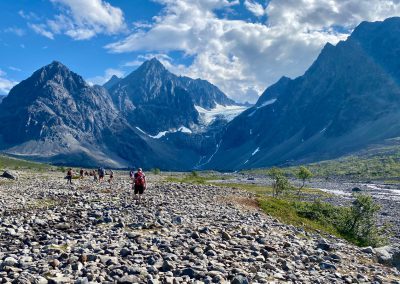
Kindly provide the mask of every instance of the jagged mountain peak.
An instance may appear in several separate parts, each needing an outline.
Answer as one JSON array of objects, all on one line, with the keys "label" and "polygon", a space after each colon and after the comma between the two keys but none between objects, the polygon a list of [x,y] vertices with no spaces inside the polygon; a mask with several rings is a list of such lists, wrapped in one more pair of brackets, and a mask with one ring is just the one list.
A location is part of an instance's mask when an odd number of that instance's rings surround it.
[{"label": "jagged mountain peak", "polygon": [[134,72],[139,74],[143,76],[143,75],[146,76],[146,75],[155,76],[160,75],[164,73],[170,73],[164,66],[157,58],[153,58],[151,59],[146,61],[135,71]]},{"label": "jagged mountain peak", "polygon": [[109,90],[122,80],[123,79],[115,75],[112,75],[112,76],[107,82],[103,84],[103,87],[107,89],[108,90]]},{"label": "jagged mountain peak", "polygon": [[57,84],[64,85],[68,88],[84,87],[88,86],[84,79],[79,75],[70,70],[67,66],[62,63],[58,61],[54,61],[49,64],[45,66],[34,72],[32,76],[26,79],[32,81],[36,81],[35,85],[46,83],[50,81]]}]

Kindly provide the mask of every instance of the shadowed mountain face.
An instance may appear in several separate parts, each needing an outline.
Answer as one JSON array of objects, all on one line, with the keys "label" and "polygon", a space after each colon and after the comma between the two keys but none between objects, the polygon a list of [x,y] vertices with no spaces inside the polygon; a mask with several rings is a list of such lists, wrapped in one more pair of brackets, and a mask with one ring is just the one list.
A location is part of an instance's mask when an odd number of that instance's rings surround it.
[{"label": "shadowed mountain face", "polygon": [[199,124],[199,114],[194,106],[200,106],[206,109],[212,109],[218,105],[235,105],[235,102],[231,100],[215,86],[206,81],[200,80],[196,80],[186,77],[179,77],[171,73],[155,58],[146,62],[135,71],[112,86],[109,90],[115,104],[118,109],[123,113],[125,118],[132,124],[138,126],[143,130],[150,134],[155,135],[160,132],[182,127],[191,128],[195,125]]},{"label": "shadowed mountain face", "polygon": [[113,75],[104,85],[103,83],[103,87],[107,89],[108,90],[110,89],[116,84],[122,80],[122,78],[120,78],[115,75]]},{"label": "shadowed mountain face", "polygon": [[[105,87],[97,86],[91,87],[78,75],[72,72],[65,66],[58,62],[54,62],[42,68],[13,88],[0,106],[0,149],[4,152],[43,161],[48,161],[60,164],[87,165],[106,165],[114,167],[124,167],[138,165],[145,167],[160,167],[166,169],[191,169],[204,157],[214,150],[216,137],[227,122],[219,120],[200,132],[195,134],[189,128],[199,129],[199,114],[195,107],[196,102],[202,102],[202,106],[224,103],[220,99],[207,102],[208,98],[215,98],[220,90],[205,81],[185,79],[189,87],[176,87],[174,81],[177,77],[170,73],[156,60],[145,62],[136,72],[123,79],[113,78],[105,86],[118,85],[119,90],[129,91],[124,103],[114,104],[115,96],[111,96]],[[196,91],[201,98],[193,99]],[[226,102],[232,102],[222,94]],[[199,91],[194,87],[199,83]]]},{"label": "shadowed mountain face", "polygon": [[254,168],[287,163],[313,161],[336,157],[362,148],[370,144],[400,135],[400,36],[400,18],[392,18],[383,22],[369,23],[362,23],[347,40],[335,46],[327,44],[317,59],[304,75],[294,80],[284,78],[266,90],[255,106],[244,112],[230,123],[223,137],[221,145],[208,167],[222,169]]},{"label": "shadowed mountain face", "polygon": [[[30,77],[13,88],[0,106],[0,118],[2,122],[0,126],[1,143],[2,149],[8,149],[9,153],[41,157],[64,155],[66,162],[78,163],[86,156],[92,157],[87,161],[92,161],[101,156],[104,149],[102,142],[102,131],[113,124],[117,118],[118,114],[106,90],[101,87],[91,87],[78,75],[72,72],[59,62],[54,62],[37,71]],[[105,157],[101,159],[109,159]]]},{"label": "shadowed mountain face", "polygon": [[113,121],[117,113],[106,90],[100,87],[91,87],[78,75],[72,72],[58,61],[53,63],[37,71],[29,78],[23,81],[12,89],[0,106],[0,118],[3,123],[0,126],[0,132],[3,136],[3,142],[8,145],[26,142],[33,139],[43,139],[53,135],[57,135],[60,130],[69,128],[75,132],[91,133],[94,140],[99,137],[101,130]]},{"label": "shadowed mountain face", "polygon": [[1,103],[6,96],[7,95],[0,95],[0,105]]}]

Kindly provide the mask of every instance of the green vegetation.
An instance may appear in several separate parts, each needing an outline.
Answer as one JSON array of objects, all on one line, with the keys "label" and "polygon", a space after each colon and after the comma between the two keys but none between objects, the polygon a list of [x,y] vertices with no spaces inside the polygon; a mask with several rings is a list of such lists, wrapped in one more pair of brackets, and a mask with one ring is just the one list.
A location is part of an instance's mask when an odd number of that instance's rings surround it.
[{"label": "green vegetation", "polygon": [[232,178],[229,176],[227,176],[219,174],[215,172],[203,171],[205,172],[192,171],[192,172],[184,174],[174,174],[164,179],[168,182],[187,183],[202,184],[209,183],[213,183],[214,181],[221,180],[226,180]]},{"label": "green vegetation", "polygon": [[308,230],[317,230],[343,238],[359,246],[366,246],[370,245],[375,247],[380,245],[385,244],[386,240],[382,236],[382,230],[378,230],[376,226],[376,214],[379,209],[370,196],[361,195],[357,195],[355,201],[351,207],[344,207],[334,206],[328,203],[317,200],[313,202],[298,201],[268,197],[259,197],[258,202],[263,211],[285,223],[303,227]]},{"label": "green vegetation", "polygon": [[278,168],[271,168],[268,172],[268,174],[273,181],[272,190],[273,188],[273,196],[276,197],[281,194],[288,190],[290,190],[292,187],[289,182],[287,178],[282,170]]},{"label": "green vegetation", "polygon": [[39,163],[23,160],[10,157],[6,156],[0,155],[0,169],[11,169],[15,170],[26,169],[32,169],[40,171],[45,170],[51,168],[51,166],[46,164]]},{"label": "green vegetation", "polygon": [[301,190],[304,188],[306,180],[307,180],[311,179],[313,175],[311,171],[307,168],[303,166],[300,166],[298,170],[297,170],[295,174],[298,179],[302,180],[302,184],[301,187],[298,188],[298,195],[299,195]]},{"label": "green vegetation", "polygon": [[150,170],[152,171],[151,172],[156,175],[159,175],[161,172],[159,168],[154,168]]},{"label": "green vegetation", "polygon": [[[344,157],[339,159],[323,161],[322,162],[307,164],[307,169],[311,171],[315,177],[322,178],[343,178],[347,180],[369,180],[373,179],[378,180],[388,180],[400,183],[400,147],[388,147],[377,150]],[[286,176],[294,177],[298,177],[299,167],[288,167],[282,169]],[[269,169],[255,169],[245,171],[243,173],[252,174],[268,175]]]}]

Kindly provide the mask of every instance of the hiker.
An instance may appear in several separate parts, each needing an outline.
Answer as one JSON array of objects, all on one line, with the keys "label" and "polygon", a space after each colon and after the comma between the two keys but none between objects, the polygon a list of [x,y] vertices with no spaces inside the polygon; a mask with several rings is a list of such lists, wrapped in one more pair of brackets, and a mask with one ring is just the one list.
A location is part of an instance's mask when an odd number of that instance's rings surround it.
[{"label": "hiker", "polygon": [[133,181],[135,172],[134,173],[134,169],[132,168],[129,174],[131,180]]},{"label": "hiker", "polygon": [[104,178],[105,175],[105,171],[103,167],[102,167],[98,169],[99,179],[100,184]]},{"label": "hiker", "polygon": [[72,185],[72,179],[73,175],[72,168],[69,168],[67,172],[67,177],[66,175],[67,183],[68,185],[68,183]]},{"label": "hiker", "polygon": [[110,185],[110,189],[111,188],[112,180],[113,182],[114,174],[113,172],[110,168],[109,179],[108,181]]},{"label": "hiker", "polygon": [[142,194],[143,194],[147,184],[146,183],[146,178],[141,168],[138,168],[138,170],[133,176],[133,184],[135,197],[136,199],[138,195],[138,200],[140,204]]},{"label": "hiker", "polygon": [[137,173],[134,174],[134,181],[133,186],[134,188],[135,200],[138,194],[138,200],[139,204],[141,201],[141,197],[144,192],[144,191],[146,188],[146,178],[141,168],[139,168],[137,172]]},{"label": "hiker", "polygon": [[95,170],[94,169],[92,173],[93,179],[96,183],[98,179],[97,174]]},{"label": "hiker", "polygon": [[84,171],[81,167],[80,172],[80,179],[83,179],[84,177]]}]

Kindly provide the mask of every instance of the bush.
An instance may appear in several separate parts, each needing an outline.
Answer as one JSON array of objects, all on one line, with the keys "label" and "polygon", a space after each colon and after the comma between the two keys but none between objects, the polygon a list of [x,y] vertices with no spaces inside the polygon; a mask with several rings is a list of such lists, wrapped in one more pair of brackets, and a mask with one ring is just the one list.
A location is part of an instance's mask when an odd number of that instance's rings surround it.
[{"label": "bush", "polygon": [[273,181],[272,187],[273,189],[273,196],[276,197],[280,194],[287,190],[291,188],[291,186],[288,180],[281,169],[277,168],[271,168],[268,172],[268,174],[271,178]]},{"label": "bush", "polygon": [[319,200],[312,202],[291,201],[287,200],[266,197],[260,200],[261,208],[267,213],[279,219],[284,222],[295,225],[300,225],[306,228],[314,230],[321,230],[345,239],[360,246],[371,246],[375,247],[383,245],[387,242],[384,232],[386,228],[378,229],[376,221],[376,214],[379,210],[379,205],[376,204],[370,196],[364,195],[357,195],[351,207],[336,206]]},{"label": "bush", "polygon": [[371,196],[360,194],[355,195],[356,198],[352,205],[347,211],[343,218],[340,230],[344,233],[359,241],[361,245],[369,245],[375,247],[384,244],[386,240],[382,237],[383,233],[382,230],[379,230],[376,224],[377,222],[377,216],[376,216],[380,209],[380,205],[374,202]]},{"label": "bush", "polygon": [[152,173],[156,175],[157,175],[161,173],[160,169],[156,168],[155,168],[151,170]]},{"label": "bush", "polygon": [[195,178],[199,177],[199,175],[197,171],[192,171],[191,174],[191,176]]},{"label": "bush", "polygon": [[300,166],[298,170],[297,170],[295,174],[298,179],[302,180],[302,184],[301,187],[298,188],[298,194],[300,194],[301,189],[303,189],[305,185],[306,180],[311,179],[313,175],[311,171],[307,168],[303,166]]}]

